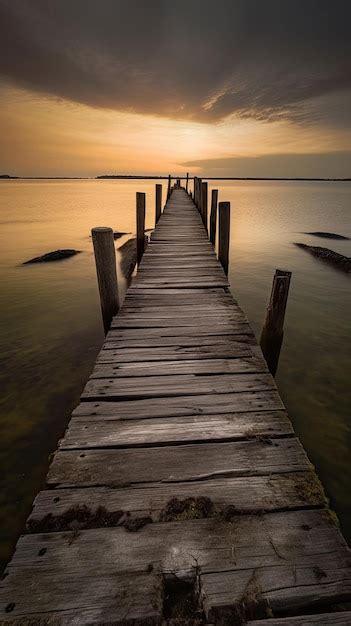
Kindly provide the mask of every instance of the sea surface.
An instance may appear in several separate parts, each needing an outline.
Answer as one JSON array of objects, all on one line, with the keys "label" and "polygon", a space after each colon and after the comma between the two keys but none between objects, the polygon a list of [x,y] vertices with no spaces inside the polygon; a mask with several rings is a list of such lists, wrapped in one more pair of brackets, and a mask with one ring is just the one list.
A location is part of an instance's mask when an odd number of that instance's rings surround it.
[{"label": "sea surface", "polygon": [[[153,228],[155,181],[89,180],[52,180],[48,181],[0,180],[0,275],[1,285],[0,338],[1,371],[0,444],[0,538],[0,569],[7,561],[29,513],[34,496],[42,486],[52,453],[63,433],[103,341],[103,334],[90,231],[93,226],[108,226],[128,234],[117,241],[120,246],[135,230],[135,192],[144,190],[147,195],[146,228]],[[231,201],[230,270],[229,276],[233,293],[247,314],[259,338],[275,268],[293,271],[287,312],[284,343],[277,378],[278,386],[296,430],[323,483],[332,506],[337,511],[345,537],[351,541],[351,507],[350,334],[351,276],[340,272],[295,246],[294,241],[327,247],[351,257],[351,241],[331,241],[305,235],[303,231],[330,231],[351,237],[351,184],[347,182],[285,182],[211,181],[209,188],[219,188],[219,199]],[[69,259],[55,263],[23,266],[22,261],[59,248],[75,248],[82,252]],[[124,280],[120,277],[120,294],[125,292]]]}]

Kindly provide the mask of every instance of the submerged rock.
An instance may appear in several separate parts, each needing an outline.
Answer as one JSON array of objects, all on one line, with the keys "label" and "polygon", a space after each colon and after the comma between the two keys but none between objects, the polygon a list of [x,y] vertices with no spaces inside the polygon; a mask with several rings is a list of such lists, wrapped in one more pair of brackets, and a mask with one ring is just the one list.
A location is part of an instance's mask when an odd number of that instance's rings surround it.
[{"label": "submerged rock", "polygon": [[23,264],[43,263],[62,260],[71,257],[81,252],[73,249],[59,249],[34,258],[27,261],[23,262]]},{"label": "submerged rock", "polygon": [[114,240],[116,240],[128,234],[131,234],[129,233],[118,231],[114,231],[113,234]]},{"label": "submerged rock", "polygon": [[350,238],[348,237],[333,233],[326,232],[320,231],[317,231],[313,232],[305,232],[304,234],[315,236],[323,238],[339,240],[349,240]]},{"label": "submerged rock", "polygon": [[351,272],[351,258],[345,256],[327,248],[315,246],[311,246],[306,244],[300,243],[295,243],[295,245],[310,252],[314,256],[335,266],[343,271],[347,272]]},{"label": "submerged rock", "polygon": [[[136,237],[133,237],[123,244],[118,250],[121,256],[120,265],[123,274],[128,282],[129,283],[135,267],[137,262]],[[145,236],[145,248],[149,238]]]}]

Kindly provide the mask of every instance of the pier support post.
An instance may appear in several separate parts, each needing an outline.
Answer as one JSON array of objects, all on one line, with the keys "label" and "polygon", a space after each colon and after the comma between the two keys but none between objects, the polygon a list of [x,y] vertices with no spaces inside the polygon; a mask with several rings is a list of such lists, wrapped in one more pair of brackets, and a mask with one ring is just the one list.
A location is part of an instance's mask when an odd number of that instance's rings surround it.
[{"label": "pier support post", "polygon": [[145,246],[145,193],[136,192],[136,212],[137,250],[137,262],[139,266],[144,252]]},{"label": "pier support post", "polygon": [[213,188],[211,195],[211,199],[210,222],[210,236],[209,236],[211,244],[215,245],[216,239],[217,217],[218,190],[214,189]]},{"label": "pier support post", "polygon": [[207,232],[208,230],[208,183],[206,182],[202,182],[201,185],[201,199],[202,219]]},{"label": "pier support post", "polygon": [[167,197],[167,202],[169,198],[171,193],[171,175],[168,176],[168,180]]},{"label": "pier support post", "polygon": [[119,307],[118,287],[116,267],[116,256],[113,232],[112,228],[104,227],[94,227],[91,232],[94,250],[96,267],[102,315],[105,334],[107,334],[111,324],[112,318],[117,314]]},{"label": "pier support post", "polygon": [[228,275],[229,257],[230,226],[230,202],[220,202],[218,206],[219,220],[219,229],[218,252],[218,258],[221,264],[226,275]]},{"label": "pier support post", "polygon": [[200,178],[198,178],[198,192],[197,207],[199,211],[201,216],[202,216],[202,179]]},{"label": "pier support post", "polygon": [[189,173],[187,173],[186,178],[186,191],[188,194],[189,179]]},{"label": "pier support post", "polygon": [[155,225],[156,225],[161,215],[162,197],[162,184],[156,184],[155,195]]},{"label": "pier support post", "polygon": [[262,351],[266,360],[269,370],[274,377],[277,370],[279,359],[284,333],[284,322],[290,283],[292,273],[288,271],[276,270],[273,280],[272,290],[265,321],[262,331],[260,343]]}]

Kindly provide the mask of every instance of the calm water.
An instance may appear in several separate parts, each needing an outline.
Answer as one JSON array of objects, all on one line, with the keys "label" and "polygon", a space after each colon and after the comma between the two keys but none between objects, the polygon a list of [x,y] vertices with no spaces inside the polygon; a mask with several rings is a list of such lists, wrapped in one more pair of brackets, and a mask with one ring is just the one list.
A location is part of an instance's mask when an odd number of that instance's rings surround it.
[{"label": "calm water", "polygon": [[[1,369],[1,501],[1,559],[4,564],[9,559],[13,545],[22,529],[33,498],[42,485],[49,463],[49,458],[65,428],[103,340],[92,247],[89,235],[91,227],[103,224],[125,232],[135,232],[135,191],[147,191],[147,227],[152,227],[154,220],[154,182],[148,181],[0,181],[0,268],[1,292],[0,337]],[[349,322],[351,277],[329,267],[292,244],[299,241],[329,247],[351,257],[351,241],[329,241],[305,236],[302,231],[327,230],[351,236],[350,210],[351,188],[350,183],[244,182],[225,183],[220,186],[220,200],[231,200],[232,212],[230,278],[233,292],[245,310],[259,336],[275,268],[290,269],[293,275],[287,313],[285,338],[277,381],[297,432],[317,469],[339,518],[346,536],[351,540],[351,498],[349,486],[351,481],[350,392],[350,335]],[[54,264],[21,266],[22,261],[52,250],[66,247],[78,248],[82,253],[68,260]]]}]

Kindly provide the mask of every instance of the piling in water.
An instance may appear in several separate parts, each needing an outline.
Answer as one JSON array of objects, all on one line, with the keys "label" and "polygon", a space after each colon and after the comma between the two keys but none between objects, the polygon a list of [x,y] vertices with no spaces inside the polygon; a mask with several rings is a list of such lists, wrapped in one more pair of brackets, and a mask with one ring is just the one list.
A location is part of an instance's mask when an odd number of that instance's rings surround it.
[{"label": "piling in water", "polygon": [[91,230],[94,249],[96,267],[101,306],[105,335],[110,327],[112,319],[117,313],[119,309],[118,287],[116,267],[116,257],[113,232],[112,228],[104,227],[96,227]]},{"label": "piling in water", "polygon": [[137,262],[139,266],[144,252],[145,246],[145,193],[136,192],[136,209],[137,243]]},{"label": "piling in water", "polygon": [[270,371],[273,376],[276,374],[284,333],[284,321],[290,283],[291,277],[291,272],[277,269],[274,276],[270,301],[267,310],[266,317],[261,336],[260,345]]},{"label": "piling in water", "polygon": [[218,258],[221,264],[226,275],[228,275],[229,259],[229,251],[230,229],[230,202],[220,202],[218,207],[219,219],[219,230],[218,253]]}]

